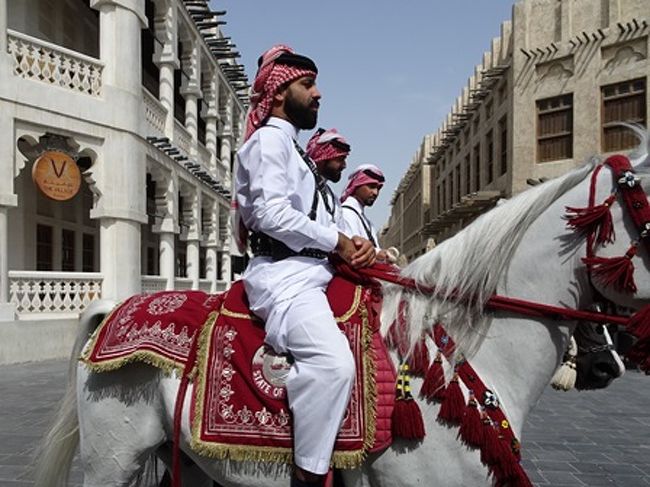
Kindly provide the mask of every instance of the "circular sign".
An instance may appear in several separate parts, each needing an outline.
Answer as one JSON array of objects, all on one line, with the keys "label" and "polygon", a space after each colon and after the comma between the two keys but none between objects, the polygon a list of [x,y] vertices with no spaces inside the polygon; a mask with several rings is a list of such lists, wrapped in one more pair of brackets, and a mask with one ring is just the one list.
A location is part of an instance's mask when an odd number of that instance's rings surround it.
[{"label": "circular sign", "polygon": [[283,399],[286,395],[285,382],[291,366],[288,362],[286,356],[276,354],[273,350],[266,346],[262,346],[256,352],[252,360],[252,375],[253,383],[260,392],[273,399]]},{"label": "circular sign", "polygon": [[54,200],[61,201],[71,200],[79,191],[81,183],[81,173],[74,159],[69,155],[63,152],[57,151],[47,151],[40,156],[33,165],[32,174],[34,182],[45,196]]}]

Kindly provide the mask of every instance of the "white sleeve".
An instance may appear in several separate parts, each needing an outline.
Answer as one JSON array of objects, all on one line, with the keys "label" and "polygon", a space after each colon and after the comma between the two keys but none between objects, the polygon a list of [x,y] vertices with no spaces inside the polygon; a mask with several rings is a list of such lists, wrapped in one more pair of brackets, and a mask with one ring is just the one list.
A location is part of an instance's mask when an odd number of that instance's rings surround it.
[{"label": "white sleeve", "polygon": [[282,242],[292,250],[297,252],[308,247],[330,252],[334,250],[338,242],[338,230],[334,227],[328,227],[311,220],[307,215],[292,207],[287,190],[290,186],[288,178],[288,164],[291,159],[293,147],[283,143],[283,140],[260,129],[259,136],[253,141],[247,159],[249,183],[248,189],[251,208],[250,221],[246,222],[248,227],[268,235]]}]

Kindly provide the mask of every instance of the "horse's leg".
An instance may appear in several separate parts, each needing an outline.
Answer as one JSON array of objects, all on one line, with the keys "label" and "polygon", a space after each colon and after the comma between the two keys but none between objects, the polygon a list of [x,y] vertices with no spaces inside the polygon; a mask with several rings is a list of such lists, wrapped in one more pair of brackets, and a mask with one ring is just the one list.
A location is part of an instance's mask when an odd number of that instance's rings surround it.
[{"label": "horse's leg", "polygon": [[140,364],[133,364],[113,372],[95,373],[87,371],[84,366],[79,366],[77,386],[81,459],[84,473],[84,487],[126,487],[141,470],[146,460],[166,438],[159,392],[159,372],[154,368]]}]

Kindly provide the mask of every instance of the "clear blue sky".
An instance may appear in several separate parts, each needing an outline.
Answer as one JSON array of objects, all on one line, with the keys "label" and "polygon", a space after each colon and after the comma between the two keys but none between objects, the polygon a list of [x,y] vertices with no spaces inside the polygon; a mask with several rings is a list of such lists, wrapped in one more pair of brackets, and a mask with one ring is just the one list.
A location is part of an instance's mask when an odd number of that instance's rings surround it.
[{"label": "clear blue sky", "polygon": [[[240,60],[251,80],[255,75],[257,59],[262,52],[276,43],[288,44],[298,52],[313,58],[319,67],[318,85],[322,96],[318,125],[327,128],[336,127],[352,144],[352,152],[348,160],[348,171],[361,163],[372,162],[385,170],[387,181],[378,200],[368,213],[378,229],[385,223],[390,213],[389,200],[425,135],[436,131],[494,38],[499,35],[502,21],[511,19],[513,0],[405,0],[399,3],[380,0],[332,0],[325,2],[285,0],[211,0],[212,10],[226,10],[224,33],[232,38],[242,56]],[[334,189],[341,192],[343,183],[339,182]],[[306,133],[301,138],[304,143],[310,134]]]}]

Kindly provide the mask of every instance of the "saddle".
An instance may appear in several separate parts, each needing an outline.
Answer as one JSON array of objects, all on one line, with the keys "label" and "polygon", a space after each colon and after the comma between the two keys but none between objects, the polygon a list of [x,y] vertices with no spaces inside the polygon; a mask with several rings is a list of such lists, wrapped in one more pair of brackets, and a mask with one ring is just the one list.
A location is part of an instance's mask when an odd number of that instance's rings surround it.
[{"label": "saddle", "polygon": [[[132,362],[143,362],[157,367],[167,373],[187,374],[193,384],[190,415],[192,439],[191,448],[201,455],[223,459],[291,463],[293,442],[291,413],[288,407],[284,382],[290,366],[290,358],[276,354],[264,343],[264,324],[250,312],[243,284],[239,280],[224,294],[212,295],[197,291],[169,291],[132,296],[113,310],[94,333],[82,354],[82,360],[95,372],[113,370]],[[392,442],[390,421],[395,399],[395,371],[379,332],[379,314],[381,299],[376,288],[362,286],[338,275],[330,284],[327,295],[338,325],[349,340],[357,370],[349,405],[335,445],[332,463],[335,468],[353,468],[359,465],[367,453],[387,448]]]}]

